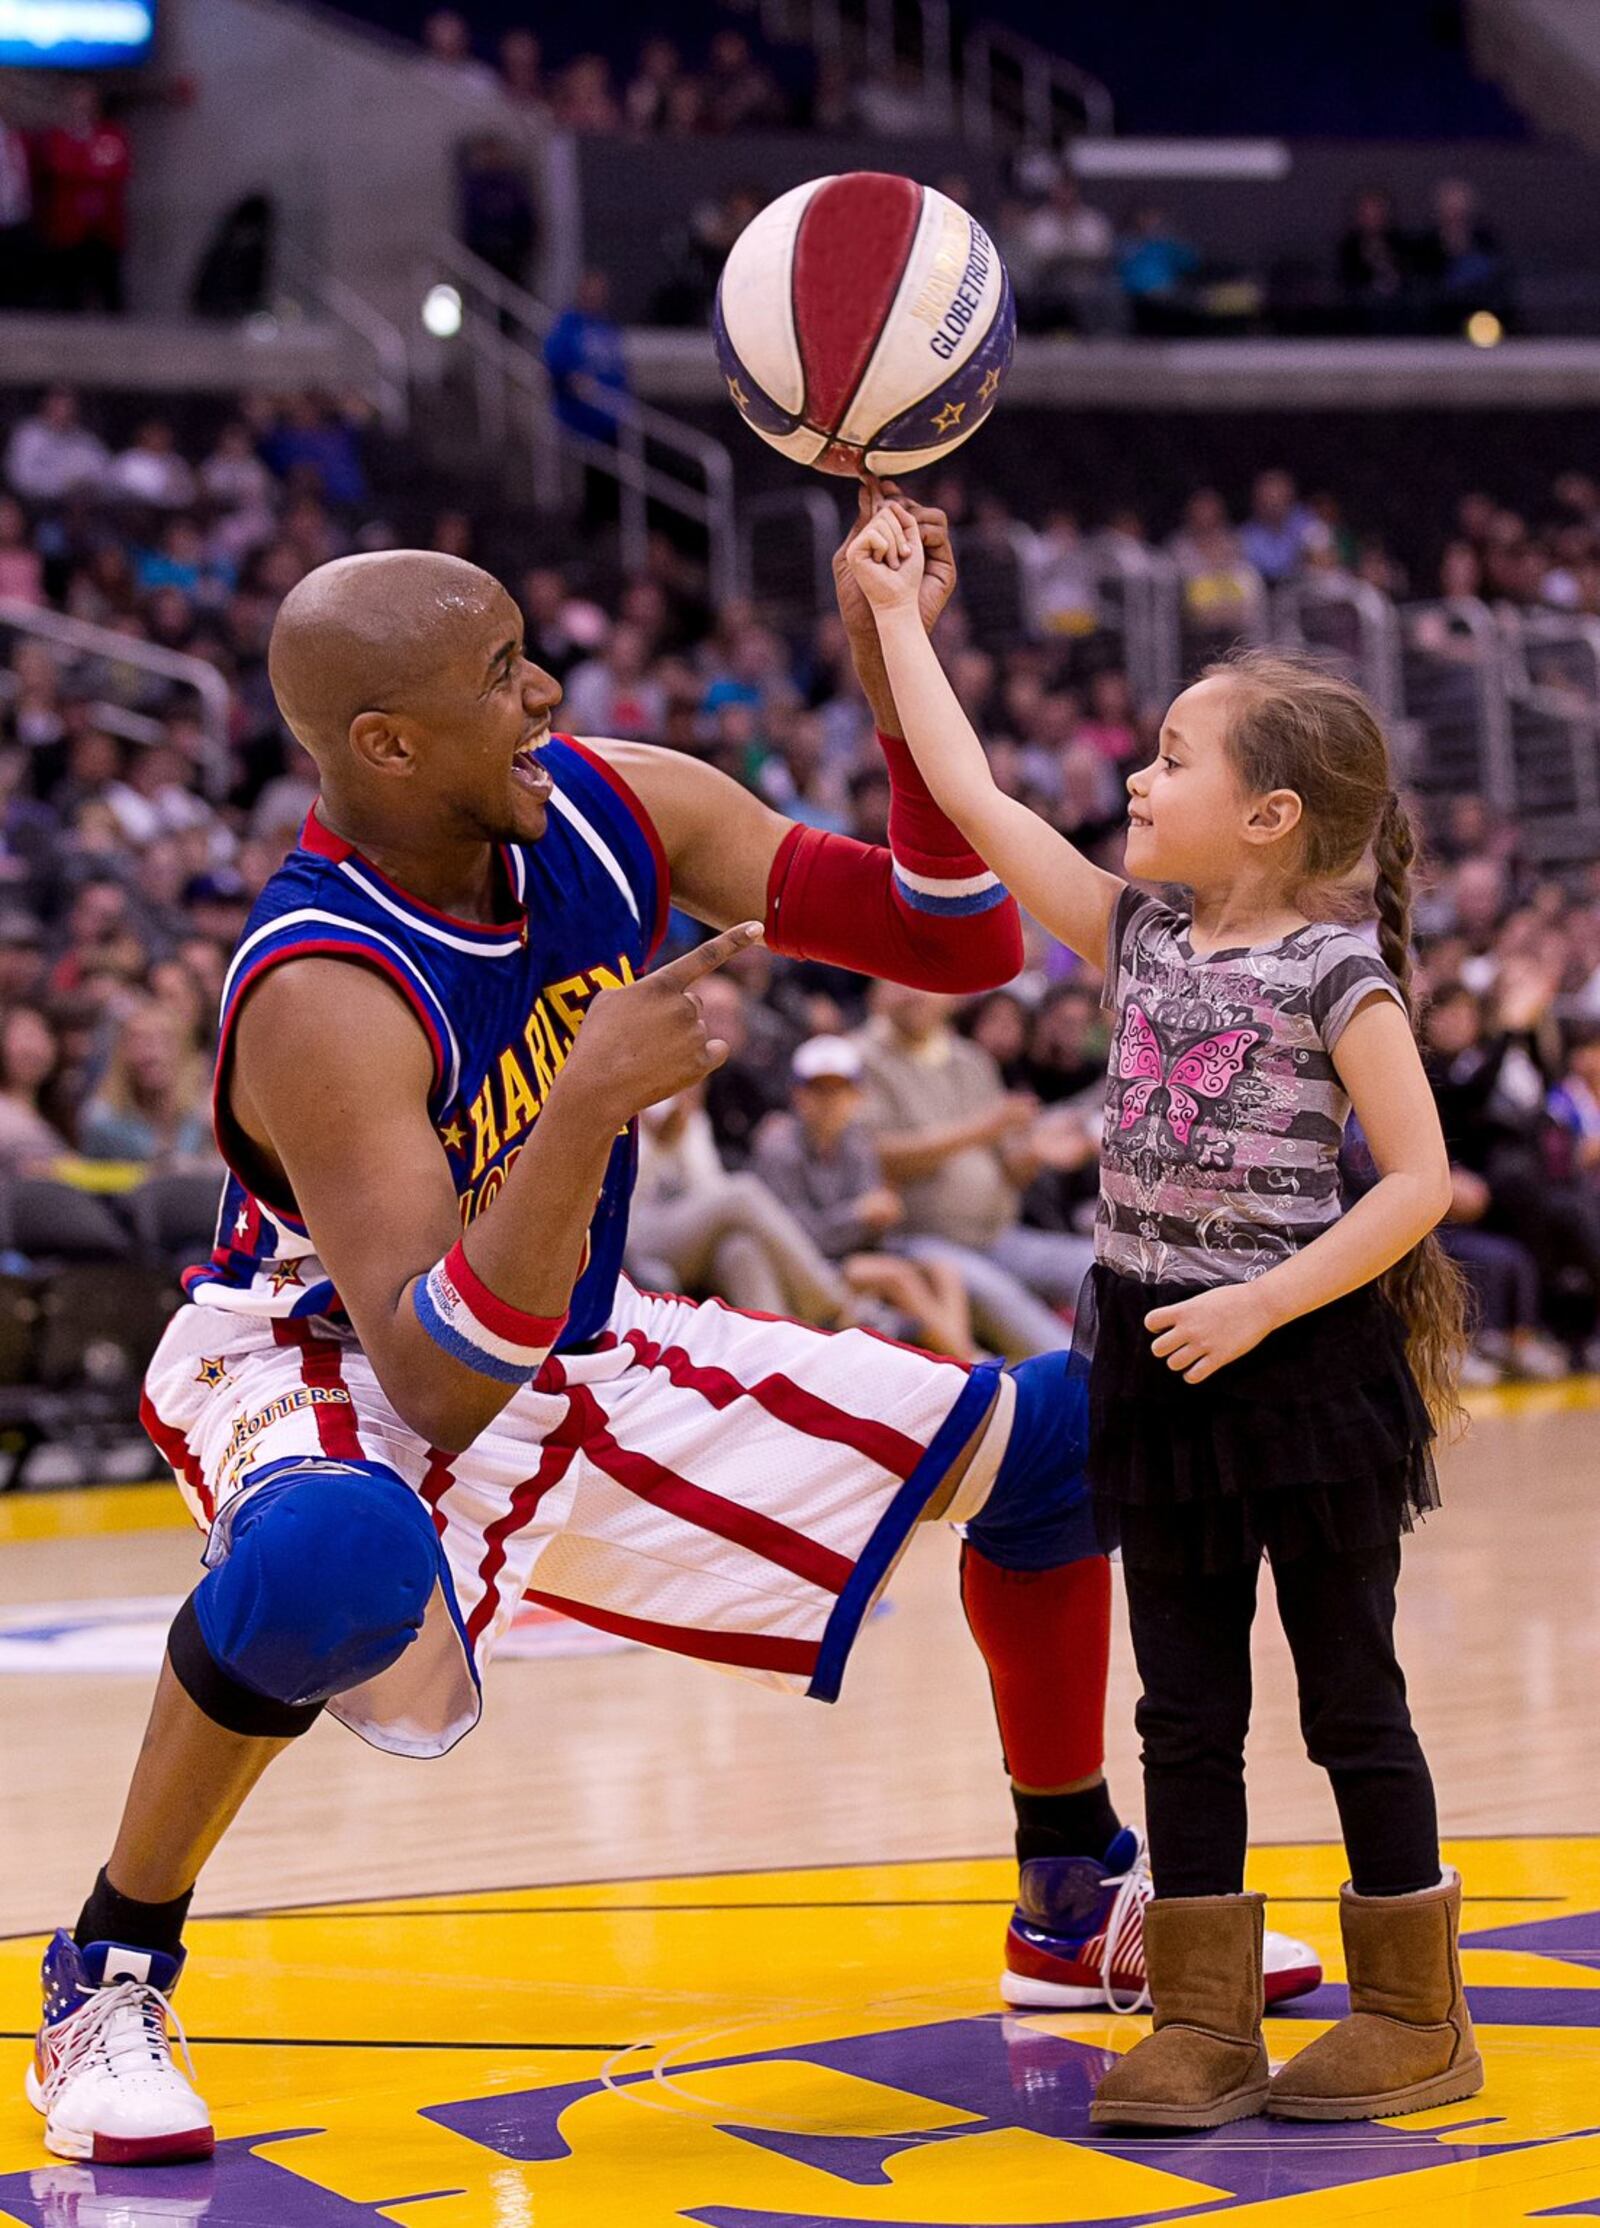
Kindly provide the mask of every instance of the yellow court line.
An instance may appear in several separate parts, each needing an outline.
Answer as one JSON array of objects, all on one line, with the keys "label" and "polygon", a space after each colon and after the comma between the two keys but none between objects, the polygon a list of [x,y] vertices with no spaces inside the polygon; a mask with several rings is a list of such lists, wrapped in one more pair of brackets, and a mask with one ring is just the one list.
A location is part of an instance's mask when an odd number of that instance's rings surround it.
[{"label": "yellow court line", "polygon": [[22,1491],[0,1496],[0,1543],[104,1536],[136,1532],[191,1528],[192,1523],[171,1479],[138,1485],[101,1486],[34,1493]]}]

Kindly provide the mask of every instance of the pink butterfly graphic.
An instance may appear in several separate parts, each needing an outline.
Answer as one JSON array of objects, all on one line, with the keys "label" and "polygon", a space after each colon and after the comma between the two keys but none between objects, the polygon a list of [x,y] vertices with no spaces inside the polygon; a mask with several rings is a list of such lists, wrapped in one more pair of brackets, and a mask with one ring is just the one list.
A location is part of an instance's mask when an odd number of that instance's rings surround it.
[{"label": "pink butterfly graphic", "polygon": [[1165,1118],[1179,1143],[1186,1146],[1202,1110],[1201,1102],[1219,1103],[1243,1070],[1250,1051],[1266,1038],[1265,1030],[1250,1025],[1213,1033],[1184,1047],[1170,1065],[1159,1035],[1139,1004],[1128,1002],[1119,1050],[1118,1078],[1125,1083],[1119,1129],[1128,1130],[1144,1117],[1156,1090],[1166,1089]]}]

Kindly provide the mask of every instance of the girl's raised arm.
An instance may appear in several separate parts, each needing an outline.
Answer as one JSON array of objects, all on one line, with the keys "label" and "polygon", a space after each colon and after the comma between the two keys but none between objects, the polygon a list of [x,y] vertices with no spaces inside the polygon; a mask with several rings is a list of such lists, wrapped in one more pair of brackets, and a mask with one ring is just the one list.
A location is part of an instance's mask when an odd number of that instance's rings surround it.
[{"label": "girl's raised arm", "polygon": [[1111,915],[1124,882],[1094,865],[1040,816],[996,787],[980,742],[961,708],[919,618],[916,598],[924,555],[916,524],[903,510],[889,503],[865,523],[850,546],[850,564],[873,610],[901,729],[936,801],[1021,904],[1056,938],[1097,967],[1104,962]]}]

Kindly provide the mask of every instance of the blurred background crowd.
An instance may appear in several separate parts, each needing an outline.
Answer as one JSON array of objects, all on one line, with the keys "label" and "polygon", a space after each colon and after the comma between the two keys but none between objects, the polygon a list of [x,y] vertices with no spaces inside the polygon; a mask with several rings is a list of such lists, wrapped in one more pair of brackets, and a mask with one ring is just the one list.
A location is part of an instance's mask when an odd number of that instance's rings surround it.
[{"label": "blurred background crowd", "polygon": [[[313,564],[397,538],[371,498],[366,413],[327,396],[244,401],[188,444],[165,416],[132,417],[117,435],[69,389],[56,388],[0,427],[0,610],[26,605],[104,630],[93,652],[18,632],[0,669],[0,1165],[29,1226],[9,1232],[12,1267],[51,1245],[129,1254],[151,1235],[174,1262],[208,1251],[216,1169],[209,1117],[210,1050],[223,971],[252,900],[296,836],[314,791],[267,688],[264,651],[278,601]],[[750,951],[706,988],[733,1055],[706,1090],[646,1118],[631,1267],[639,1279],[823,1322],[859,1320],[955,1354],[1037,1352],[1059,1342],[1088,1259],[1107,1033],[1095,974],[1030,925],[1026,971],[1014,986],[965,1005]],[[1521,855],[1516,831],[1469,792],[1431,802],[1431,855],[1418,902],[1425,1045],[1457,1172],[1448,1238],[1480,1292],[1475,1378],[1559,1374],[1590,1345],[1600,1284],[1600,867],[1540,871]],[[572,731],[652,740],[697,754],[799,820],[884,841],[888,788],[837,614],[783,630],[746,598],[709,603],[701,573],[663,540],[646,571],[622,578],[479,551],[470,517],[451,511],[429,521],[423,539],[498,564],[526,612],[528,654],[562,680]],[[956,690],[987,742],[999,779],[1110,866],[1119,863],[1125,773],[1150,753],[1163,704],[1138,700],[1102,618],[1073,515],[1018,519],[973,470],[936,475],[928,490],[954,517],[963,583],[939,638]],[[1215,490],[1195,490],[1166,538],[1219,644],[1236,630],[1228,584],[1336,565],[1394,568],[1324,497],[1305,502],[1284,472],[1264,473],[1239,520]],[[1444,562],[1493,594],[1592,604],[1600,574],[1600,493],[1572,476],[1553,491],[1548,527],[1478,497],[1462,505]],[[203,660],[226,679],[228,716],[220,747],[189,690],[104,648],[115,637]]]}]

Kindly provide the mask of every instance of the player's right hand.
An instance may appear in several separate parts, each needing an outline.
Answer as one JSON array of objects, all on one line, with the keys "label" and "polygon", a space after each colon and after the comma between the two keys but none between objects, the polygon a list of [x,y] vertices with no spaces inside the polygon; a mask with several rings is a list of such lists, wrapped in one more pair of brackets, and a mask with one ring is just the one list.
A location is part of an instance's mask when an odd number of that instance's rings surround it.
[{"label": "player's right hand", "polygon": [[728,1043],[710,1036],[693,992],[695,984],[764,934],[761,922],[746,921],[717,935],[680,958],[625,987],[600,993],[590,1004],[565,1072],[581,1080],[621,1122],[702,1080],[728,1058]]},{"label": "player's right hand", "polygon": [[902,505],[892,502],[883,505],[858,529],[849,546],[849,569],[869,604],[876,610],[915,607],[924,572],[925,554],[917,523]]}]

